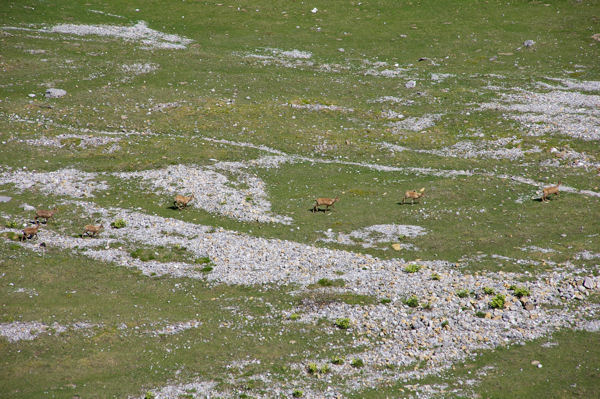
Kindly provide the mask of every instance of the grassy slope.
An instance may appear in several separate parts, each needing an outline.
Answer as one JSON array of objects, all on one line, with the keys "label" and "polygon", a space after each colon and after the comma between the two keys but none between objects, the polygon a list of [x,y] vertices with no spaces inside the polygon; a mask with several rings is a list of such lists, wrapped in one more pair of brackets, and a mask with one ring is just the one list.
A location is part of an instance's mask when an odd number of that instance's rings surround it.
[{"label": "grassy slope", "polygon": [[[545,152],[525,157],[526,166],[507,161],[449,158],[406,152],[391,154],[373,143],[384,141],[415,148],[438,148],[456,143],[474,128],[490,137],[521,136],[519,127],[496,112],[463,114],[469,104],[493,100],[493,96],[481,89],[489,83],[524,87],[549,76],[569,76],[584,80],[600,80],[595,64],[600,54],[590,35],[599,31],[599,1],[542,3],[481,1],[431,2],[329,2],[310,14],[311,5],[295,2],[185,2],[169,3],[167,13],[163,2],[10,2],[0,13],[1,25],[73,23],[131,24],[141,19],[159,31],[180,34],[196,41],[186,51],[147,51],[121,41],[49,41],[10,31],[0,37],[2,72],[0,138],[29,138],[34,133],[50,136],[69,132],[52,124],[21,124],[8,122],[7,115],[51,119],[63,125],[102,130],[151,130],[161,135],[130,138],[116,153],[104,154],[101,148],[36,148],[9,141],[0,147],[2,165],[48,171],[67,166],[97,172],[138,170],[180,163],[211,164],[210,159],[238,160],[258,157],[259,151],[209,144],[198,137],[207,136],[267,145],[294,154],[394,165],[487,171],[519,175],[551,183],[559,178],[578,189],[596,189],[600,183],[593,172],[538,167],[551,147],[566,145],[599,158],[600,150],[596,145],[559,136],[548,137],[545,143],[524,137],[524,145],[539,145]],[[266,181],[275,212],[293,216],[300,229],[238,222],[197,210],[177,214],[181,219],[313,244],[325,229],[346,232],[369,225],[385,223],[415,224],[428,228],[429,234],[413,241],[420,252],[365,251],[384,257],[460,260],[480,252],[521,258],[525,255],[518,247],[530,244],[561,251],[553,254],[527,253],[532,260],[573,261],[573,255],[583,249],[599,252],[592,221],[600,219],[600,200],[567,193],[549,204],[526,200],[520,205],[514,199],[539,195],[534,188],[493,178],[446,178],[369,171],[363,168],[309,163],[256,172]],[[177,281],[149,279],[118,268],[92,265],[86,260],[57,253],[48,254],[44,262],[29,254],[13,253],[5,246],[1,249],[15,259],[2,263],[2,272],[35,288],[41,294],[30,301],[18,301],[4,279],[2,322],[19,319],[67,323],[83,319],[104,323],[106,330],[90,339],[79,333],[0,347],[6,364],[3,390],[16,397],[39,396],[33,389],[56,392],[73,382],[87,398],[105,389],[112,394],[136,393],[140,385],[151,387],[165,382],[182,363],[190,373],[217,379],[232,357],[226,349],[212,368],[197,359],[216,355],[211,350],[215,344],[231,348],[218,336],[203,344],[199,339],[230,315],[210,300],[216,288],[230,302],[243,304],[242,297],[263,295],[285,310],[287,294],[276,289],[262,292],[236,287],[204,287],[199,282],[179,282],[202,287],[196,295],[207,308],[201,315],[209,319],[199,331],[166,338],[171,347],[190,339],[197,345],[191,353],[178,352],[181,364],[164,357],[165,342],[150,342],[143,335],[120,339],[113,329],[121,322],[144,323],[167,317],[183,320],[194,314],[197,303],[182,294],[167,306],[161,300]],[[236,55],[266,47],[311,51],[316,62],[353,65],[349,72],[331,73],[257,65]],[[119,185],[95,201],[104,206],[140,207],[163,216],[174,216],[161,197],[130,186],[127,196]],[[400,137],[389,132],[378,112],[391,108],[410,117],[430,113],[446,113],[441,122],[426,133],[409,133]],[[364,59],[412,66],[411,75],[419,81],[418,91],[404,88],[405,79],[365,76],[360,68]],[[53,205],[57,198],[30,192],[17,195],[5,185],[0,193],[13,196],[15,202],[0,205],[0,209],[19,219],[28,215],[16,206],[24,201],[44,208]],[[266,332],[281,348],[280,357],[290,353],[290,337],[315,354],[323,348],[310,338],[324,336],[318,328],[307,326],[306,340],[289,332],[282,337]],[[577,352],[591,371],[596,365],[581,340],[597,340],[597,335],[574,334],[556,349]],[[313,197],[346,192],[334,213],[327,216],[308,212]],[[296,110],[280,105],[296,101],[333,104],[356,109],[353,114]],[[121,64],[153,62],[161,66],[157,72],[122,82]],[[243,352],[271,361],[273,354],[260,352],[260,347],[241,331],[218,330],[229,339],[242,341]],[[427,187],[428,195],[420,205],[397,205],[405,189]],[[524,348],[512,348],[510,362],[500,363],[513,375],[531,356]],[[485,260],[467,264],[474,269],[524,271],[524,266]],[[158,102],[183,101],[183,106],[150,115],[138,105],[149,105],[149,97]],[[68,97],[49,101],[39,97],[48,81],[68,91]],[[395,106],[367,102],[387,94],[415,101],[413,106]],[[477,389],[493,398],[504,393],[495,381],[508,381],[493,377]],[[61,228],[79,234],[77,215],[64,215],[60,221]],[[568,378],[550,387],[549,396],[561,396],[568,387]],[[428,81],[431,72],[456,74],[435,86]],[[515,51],[527,38],[537,41],[533,51]],[[105,363],[135,371],[112,374],[101,366]],[[584,394],[597,386],[590,377],[583,380]],[[94,13],[90,9],[123,15],[125,20]],[[529,386],[521,379],[514,385],[515,394]],[[134,359],[145,349],[141,367],[134,369]],[[28,54],[23,49],[46,49],[45,55]],[[163,368],[156,374],[146,369],[159,361]],[[67,297],[65,291],[74,289],[87,295]],[[433,58],[439,66],[417,61],[421,57]],[[249,305],[245,312],[259,314],[264,311]],[[487,73],[505,75],[503,80],[481,75]],[[236,98],[233,106],[224,105],[223,98]],[[133,303],[145,305],[144,310],[131,310]],[[118,317],[105,309],[122,308]],[[39,93],[32,105],[27,93]],[[64,67],[65,58],[71,60],[72,69]],[[35,374],[34,385],[26,370]],[[112,291],[125,293],[115,298]]]}]

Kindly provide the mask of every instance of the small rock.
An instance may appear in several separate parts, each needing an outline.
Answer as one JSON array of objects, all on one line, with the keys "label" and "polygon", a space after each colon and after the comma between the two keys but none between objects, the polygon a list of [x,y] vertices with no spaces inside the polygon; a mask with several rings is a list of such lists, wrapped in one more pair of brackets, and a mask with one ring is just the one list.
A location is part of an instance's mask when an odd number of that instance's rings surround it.
[{"label": "small rock", "polygon": [[589,276],[585,278],[583,282],[583,287],[587,288],[588,289],[593,289],[595,286],[594,280],[590,277]]},{"label": "small rock", "polygon": [[535,305],[531,302],[527,300],[523,301],[521,301],[522,305],[525,310],[530,311],[535,309]]},{"label": "small rock", "polygon": [[523,44],[524,46],[528,48],[533,46],[535,45],[535,41],[531,40],[526,40]]},{"label": "small rock", "polygon": [[537,360],[533,360],[531,363],[531,365],[536,366],[537,366],[541,363]]},{"label": "small rock", "polygon": [[24,204],[21,205],[21,208],[26,211],[34,211],[37,209],[34,207],[29,205],[24,203]]},{"label": "small rock", "polygon": [[318,12],[318,10],[316,7],[312,9],[311,12],[312,14],[313,12],[313,14]]},{"label": "small rock", "polygon": [[493,61],[492,62],[497,60],[498,58],[497,56],[493,56],[489,58],[489,61]]},{"label": "small rock", "polygon": [[600,41],[600,33],[597,33],[591,36],[593,40]]},{"label": "small rock", "polygon": [[65,96],[67,93],[66,91],[62,89],[50,88],[46,90],[45,96],[48,98],[57,98]]},{"label": "small rock", "polygon": [[31,93],[27,95],[29,96],[28,97],[32,98],[36,97],[36,95],[32,93]]},{"label": "small rock", "polygon": [[401,250],[401,245],[398,243],[394,243],[396,244],[392,244],[391,246],[394,250],[399,251]]},{"label": "small rock", "polygon": [[412,88],[416,87],[416,81],[412,80],[411,80],[407,82],[406,81],[405,87],[408,88]]},{"label": "small rock", "polygon": [[8,196],[1,196],[0,194],[0,203],[5,202],[9,202],[12,198]]}]

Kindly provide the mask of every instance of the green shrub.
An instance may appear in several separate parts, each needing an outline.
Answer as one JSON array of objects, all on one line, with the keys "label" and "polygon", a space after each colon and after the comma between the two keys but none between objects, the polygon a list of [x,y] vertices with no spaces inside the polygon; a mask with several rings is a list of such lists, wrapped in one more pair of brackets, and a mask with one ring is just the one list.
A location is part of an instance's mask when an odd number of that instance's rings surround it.
[{"label": "green shrub", "polygon": [[419,306],[419,301],[417,296],[413,295],[413,296],[405,300],[404,303],[408,306],[414,308]]},{"label": "green shrub", "polygon": [[431,280],[439,281],[441,278],[441,276],[437,273],[432,273],[430,279],[431,277]]},{"label": "green shrub", "polygon": [[194,262],[197,264],[206,264],[211,263],[211,259],[207,256],[202,257],[196,258]]},{"label": "green shrub", "polygon": [[431,310],[433,307],[433,305],[429,302],[428,302],[423,305],[423,309],[427,310]]},{"label": "green shrub", "polygon": [[6,227],[9,228],[15,229],[19,228],[19,226],[17,222],[14,221],[10,221],[6,223]]},{"label": "green shrub", "polygon": [[503,308],[505,304],[505,295],[499,294],[498,294],[489,302],[489,306],[492,308],[497,309],[495,308],[499,309]]},{"label": "green shrub", "polygon": [[392,300],[388,298],[384,298],[380,300],[380,303],[383,304],[387,304],[392,302]]},{"label": "green shrub", "polygon": [[493,289],[489,287],[484,287],[483,290],[484,294],[489,295],[494,295],[495,293],[494,289]]},{"label": "green shrub", "polygon": [[344,360],[345,361],[343,357],[335,356],[331,358],[330,362],[335,365],[340,365],[344,364]]},{"label": "green shrub", "polygon": [[149,391],[145,394],[144,399],[153,399],[155,398],[155,394],[152,392]]},{"label": "green shrub", "polygon": [[317,364],[315,363],[309,363],[307,367],[307,372],[310,374],[315,374],[317,373],[319,369]]},{"label": "green shrub", "polygon": [[449,322],[446,320],[441,323],[441,327],[444,328],[449,325]]},{"label": "green shrub", "polygon": [[122,219],[118,219],[110,223],[111,227],[118,229],[126,227],[126,222]]},{"label": "green shrub", "polygon": [[298,389],[296,389],[292,392],[292,396],[295,398],[299,398],[303,396],[303,391]]},{"label": "green shrub", "polygon": [[338,318],[335,322],[335,326],[341,329],[348,329],[350,326],[350,319],[348,318]]},{"label": "green shrub", "polygon": [[456,294],[459,298],[465,298],[469,296],[469,292],[465,289],[464,289],[457,291]]},{"label": "green shrub", "polygon": [[407,266],[404,269],[405,272],[410,273],[415,273],[422,269],[422,265],[412,264]]},{"label": "green shrub", "polygon": [[481,318],[485,318],[486,313],[481,311],[477,311],[475,315],[477,316],[475,317]]},{"label": "green shrub", "polygon": [[211,272],[214,268],[211,266],[206,266],[199,270],[202,271],[200,272],[207,273]]},{"label": "green shrub", "polygon": [[508,288],[511,289],[513,291],[513,295],[519,298],[521,298],[525,296],[529,296],[530,295],[530,291],[525,287],[520,287],[512,285],[512,286]]},{"label": "green shrub", "polygon": [[294,313],[289,316],[290,321],[291,320],[294,321],[299,319],[300,317],[300,315],[296,313]]},{"label": "green shrub", "polygon": [[362,359],[358,358],[354,358],[351,362],[351,366],[355,368],[360,368],[364,366],[364,363]]},{"label": "green shrub", "polygon": [[330,372],[330,370],[331,370],[329,365],[325,364],[326,365],[321,366],[320,370],[319,370],[321,374],[326,374]]}]

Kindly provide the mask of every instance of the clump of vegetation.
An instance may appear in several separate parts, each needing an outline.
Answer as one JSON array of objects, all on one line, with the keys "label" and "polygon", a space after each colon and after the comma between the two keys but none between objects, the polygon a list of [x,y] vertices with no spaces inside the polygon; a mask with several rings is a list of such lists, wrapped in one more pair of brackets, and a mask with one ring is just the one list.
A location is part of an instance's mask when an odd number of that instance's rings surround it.
[{"label": "clump of vegetation", "polygon": [[323,364],[325,365],[321,366],[320,370],[319,370],[321,374],[326,374],[330,372],[331,370],[330,366],[327,364]]},{"label": "clump of vegetation", "polygon": [[139,248],[129,253],[131,254],[129,255],[133,258],[145,261],[155,260],[157,255],[154,251],[146,249],[140,248]]},{"label": "clump of vegetation", "polygon": [[523,287],[512,285],[508,288],[513,291],[513,295],[519,298],[521,298],[525,296],[530,296],[530,291],[525,287]]},{"label": "clump of vegetation", "polygon": [[15,229],[20,227],[19,226],[17,222],[14,221],[10,221],[6,223],[6,227],[9,228]]},{"label": "clump of vegetation", "polygon": [[149,391],[145,394],[144,399],[155,399],[155,394],[153,392]]},{"label": "clump of vegetation", "polygon": [[417,296],[414,295],[409,298],[408,298],[403,302],[408,306],[414,308],[419,306],[419,301]]},{"label": "clump of vegetation", "polygon": [[206,266],[199,270],[202,272],[205,273],[211,272],[214,269],[213,266]]},{"label": "clump of vegetation", "polygon": [[326,278],[323,278],[319,280],[318,279],[317,283],[319,286],[326,287],[344,287],[346,282],[342,279],[336,279],[334,280]]},{"label": "clump of vegetation", "polygon": [[489,287],[484,287],[483,290],[484,294],[489,295],[494,295],[495,293],[494,289],[493,289]]},{"label": "clump of vegetation", "polygon": [[118,219],[110,223],[112,228],[114,228],[118,229],[126,227],[126,222],[122,219]]},{"label": "clump of vegetation", "polygon": [[333,356],[330,361],[332,364],[336,365],[340,365],[344,364],[345,361],[343,357],[335,356]]},{"label": "clump of vegetation", "polygon": [[389,298],[384,298],[380,300],[380,303],[383,304],[388,304],[392,302],[393,301]]},{"label": "clump of vegetation", "polygon": [[498,294],[489,302],[489,306],[494,309],[500,309],[504,307],[506,299],[504,294]]},{"label": "clump of vegetation", "polygon": [[431,302],[428,302],[423,305],[423,309],[428,310],[434,309],[433,308],[433,304],[432,306]]},{"label": "clump of vegetation", "polygon": [[441,327],[443,328],[447,328],[445,327],[449,326],[449,322],[446,320],[445,320],[441,323]]},{"label": "clump of vegetation", "polygon": [[295,389],[292,393],[292,396],[295,398],[299,398],[303,396],[303,391],[299,389]]},{"label": "clump of vegetation", "polygon": [[352,367],[356,368],[360,368],[364,366],[364,363],[362,359],[358,358],[354,358],[350,363]]},{"label": "clump of vegetation", "polygon": [[0,235],[1,236],[13,241],[20,241],[21,237],[21,235],[17,233],[9,231],[8,232],[4,232],[1,234]]},{"label": "clump of vegetation", "polygon": [[307,371],[308,373],[313,375],[318,373],[319,369],[318,365],[315,363],[309,363],[307,366]]},{"label": "clump of vegetation", "polygon": [[211,259],[207,256],[203,256],[205,257],[200,257],[195,259],[194,263],[199,264],[206,264],[211,263]]},{"label": "clump of vegetation", "polygon": [[335,326],[341,329],[345,329],[343,330],[350,328],[350,319],[348,318],[338,318],[335,322]]},{"label": "clump of vegetation", "polygon": [[432,273],[430,277],[432,279],[430,280],[438,281],[442,278],[441,277],[438,273]]},{"label": "clump of vegetation", "polygon": [[465,298],[469,296],[469,291],[465,289],[462,289],[458,291],[457,290],[456,295],[460,298]]},{"label": "clump of vegetation", "polygon": [[415,273],[421,270],[422,266],[417,264],[413,264],[406,266],[404,269],[405,272],[410,273]]},{"label": "clump of vegetation", "polygon": [[481,318],[485,318],[486,314],[486,313],[481,311],[477,311],[475,315],[477,316],[475,317]]},{"label": "clump of vegetation", "polygon": [[289,316],[290,321],[291,320],[294,321],[299,319],[300,317],[300,315],[296,313],[294,313]]}]

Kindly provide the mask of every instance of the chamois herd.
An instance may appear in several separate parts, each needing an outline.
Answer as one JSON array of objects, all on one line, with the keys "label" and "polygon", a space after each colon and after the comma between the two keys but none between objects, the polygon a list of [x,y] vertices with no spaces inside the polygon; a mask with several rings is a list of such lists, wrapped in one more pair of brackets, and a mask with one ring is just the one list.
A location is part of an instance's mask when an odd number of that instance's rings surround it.
[{"label": "chamois herd", "polygon": [[[57,213],[57,208],[50,210],[46,210],[40,209],[36,210],[34,218],[34,226],[29,227],[22,229],[21,241],[36,238],[40,227],[39,219],[44,219],[45,224]],[[340,197],[330,198],[323,197],[314,199],[314,204],[312,212],[333,210],[334,204],[340,200]],[[176,195],[173,202],[173,209],[181,210],[187,207],[194,198],[193,194],[189,196]],[[421,188],[419,191],[413,190],[406,191],[402,200],[401,204],[405,204],[407,199],[411,200],[412,205],[421,198],[425,196],[425,188]],[[85,225],[81,237],[96,237],[104,228],[103,224],[97,225],[90,225]],[[543,188],[541,202],[547,202],[550,195],[559,196],[561,181],[556,185]],[[324,205],[326,208],[319,208]]]}]

